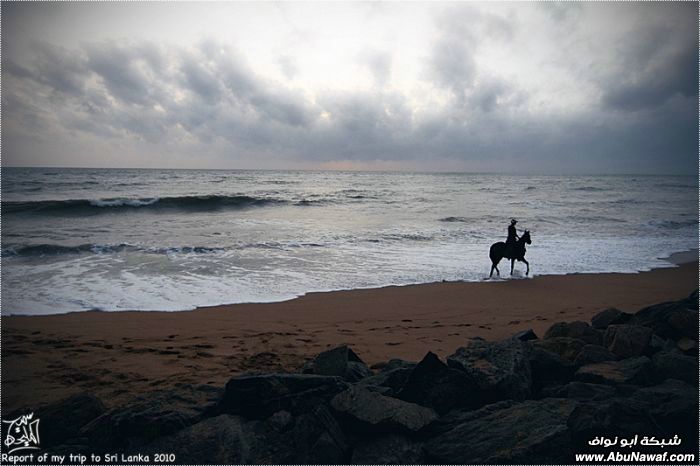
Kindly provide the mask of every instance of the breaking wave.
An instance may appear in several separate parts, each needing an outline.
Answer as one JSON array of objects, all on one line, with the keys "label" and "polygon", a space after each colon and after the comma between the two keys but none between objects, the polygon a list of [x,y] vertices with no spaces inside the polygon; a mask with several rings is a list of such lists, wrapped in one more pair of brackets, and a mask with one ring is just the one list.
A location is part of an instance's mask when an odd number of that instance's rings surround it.
[{"label": "breaking wave", "polygon": [[123,198],[63,200],[52,200],[17,202],[2,202],[2,214],[27,213],[62,215],[90,215],[109,212],[132,211],[136,209],[149,210],[211,211],[218,210],[252,208],[285,203],[285,201],[272,198],[261,198],[242,195],[208,195],[204,196],[186,196],[158,198]]}]

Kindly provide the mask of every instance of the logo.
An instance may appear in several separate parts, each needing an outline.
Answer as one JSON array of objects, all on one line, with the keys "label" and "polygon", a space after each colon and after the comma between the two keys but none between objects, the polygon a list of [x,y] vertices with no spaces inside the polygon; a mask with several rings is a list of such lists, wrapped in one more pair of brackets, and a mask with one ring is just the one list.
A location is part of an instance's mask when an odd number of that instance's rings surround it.
[{"label": "logo", "polygon": [[30,449],[38,449],[40,441],[39,434],[39,419],[33,419],[33,412],[19,417],[11,421],[4,420],[1,422],[8,425],[3,443],[9,450],[9,455],[16,451]]}]

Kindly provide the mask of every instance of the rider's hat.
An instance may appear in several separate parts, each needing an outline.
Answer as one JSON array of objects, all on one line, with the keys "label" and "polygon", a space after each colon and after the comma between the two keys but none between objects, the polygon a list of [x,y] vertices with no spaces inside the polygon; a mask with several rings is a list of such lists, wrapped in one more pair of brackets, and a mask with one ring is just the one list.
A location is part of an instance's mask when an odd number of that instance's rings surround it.
[{"label": "rider's hat", "polygon": [[517,223],[517,220],[514,218],[511,219],[511,224],[513,224],[513,225]]}]

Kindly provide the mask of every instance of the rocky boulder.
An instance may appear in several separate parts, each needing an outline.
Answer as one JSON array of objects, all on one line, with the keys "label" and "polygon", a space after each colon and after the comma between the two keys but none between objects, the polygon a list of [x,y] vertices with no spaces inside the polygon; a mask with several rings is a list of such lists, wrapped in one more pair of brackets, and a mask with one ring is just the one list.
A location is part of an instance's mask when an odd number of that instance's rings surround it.
[{"label": "rocky boulder", "polygon": [[200,422],[180,431],[173,435],[160,438],[143,448],[144,454],[166,452],[175,454],[178,464],[253,464],[276,463],[291,463],[294,459],[293,451],[284,440],[284,436],[266,428],[260,421],[247,421],[241,417],[224,414]]},{"label": "rocky boulder", "polygon": [[354,382],[366,377],[373,375],[372,371],[365,364],[348,346],[340,346],[335,348],[321,353],[303,367],[303,373],[329,376],[335,376],[340,377],[350,382]]},{"label": "rocky boulder", "polygon": [[584,383],[582,382],[574,381],[564,385],[553,387],[549,387],[544,394],[550,397],[565,398],[580,400],[603,400],[615,396],[616,392],[615,388],[608,385]]},{"label": "rocky boulder", "polygon": [[422,445],[414,441],[403,435],[397,434],[389,434],[377,438],[365,439],[359,441],[354,450],[352,455],[351,464],[421,464],[423,461],[423,456]]},{"label": "rocky boulder", "polygon": [[508,464],[519,463],[538,464],[567,463],[571,461],[570,450],[570,437],[566,422],[578,403],[572,400],[549,398],[541,400],[531,400],[519,403],[508,401],[486,406],[476,411],[452,413],[439,421],[430,430],[438,434],[426,442],[425,449],[429,461],[451,464]]},{"label": "rocky boulder", "polygon": [[632,318],[632,314],[627,313],[615,308],[608,308],[591,317],[591,325],[594,329],[605,330],[610,325],[621,324],[625,324]]},{"label": "rocky boulder", "polygon": [[437,414],[432,409],[394,398],[388,397],[359,386],[353,386],[334,397],[331,402],[331,406],[348,429],[357,432],[384,432],[413,433],[417,432],[437,419]]},{"label": "rocky boulder", "polygon": [[[81,393],[44,406],[36,411],[34,418],[40,420],[41,427],[40,438],[42,447],[48,448],[65,443],[70,440],[81,435],[80,430],[87,424],[107,411],[104,405],[98,398],[86,393]],[[19,414],[8,416],[9,419],[17,418]]]},{"label": "rocky boulder", "polygon": [[537,340],[531,343],[535,346],[557,354],[568,361],[573,362],[586,344],[586,342],[577,338],[563,337],[553,337],[541,340]]},{"label": "rocky boulder", "polygon": [[373,391],[376,391],[384,395],[391,396],[397,396],[403,387],[413,371],[413,367],[399,367],[389,370],[383,370],[373,376],[367,377],[356,383]]},{"label": "rocky boulder", "polygon": [[544,387],[552,385],[558,385],[570,381],[573,377],[575,366],[571,363],[557,354],[547,350],[540,346],[531,343],[527,356],[530,366],[534,393],[541,398]]},{"label": "rocky boulder", "polygon": [[349,444],[340,426],[327,407],[321,405],[309,412],[301,415],[296,418],[291,432],[295,449],[296,462],[307,464],[336,464],[346,462],[349,451]]},{"label": "rocky boulder", "polygon": [[477,339],[472,339],[467,346],[459,348],[455,353],[447,358],[447,363],[449,367],[462,371],[473,381],[480,390],[486,400],[512,399],[521,400],[530,397],[532,392],[532,377],[528,360],[526,343],[511,339],[498,342],[489,342]]},{"label": "rocky boulder", "polygon": [[578,451],[591,451],[588,442],[596,436],[609,436],[632,437],[636,435],[659,435],[659,429],[649,412],[647,404],[629,397],[614,397],[604,400],[581,401],[570,417],[567,423],[572,436],[572,443]]},{"label": "rocky boulder", "polygon": [[684,337],[697,340],[698,318],[698,313],[697,292],[696,292],[688,298],[680,301],[663,303],[650,306],[643,309],[636,313],[629,323],[635,325],[639,325],[651,328],[656,335],[676,341]]},{"label": "rocky boulder", "polygon": [[689,442],[698,441],[698,393],[697,388],[679,380],[670,379],[663,382],[662,384],[650,387],[646,387],[636,391],[631,398],[647,405],[647,410],[654,420],[654,423],[667,433],[679,434],[687,448]]},{"label": "rocky boulder", "polygon": [[561,322],[553,324],[545,333],[543,337],[545,340],[558,337],[574,338],[590,344],[595,344],[600,345],[602,342],[601,334],[587,323],[580,321],[576,321],[574,322]]},{"label": "rocky boulder", "polygon": [[403,400],[432,408],[441,415],[456,407],[475,407],[482,404],[479,389],[472,379],[462,371],[450,368],[433,353],[429,352],[412,371],[396,397]]},{"label": "rocky boulder", "polygon": [[[383,372],[390,371],[396,369],[410,369],[414,368],[417,364],[416,362],[403,360],[402,359],[394,358],[385,363],[381,364],[381,367],[376,367],[381,371],[379,372]],[[372,367],[375,368],[376,365]]]},{"label": "rocky boulder", "polygon": [[240,415],[252,419],[263,419],[280,410],[286,410],[295,415],[310,411],[320,404],[327,404],[334,396],[347,388],[348,384],[339,377],[304,374],[268,374],[264,375],[240,376],[230,379],[225,388],[224,394],[218,406],[217,413]]},{"label": "rocky boulder", "polygon": [[608,361],[586,365],[577,370],[575,377],[578,381],[592,383],[602,383],[614,385],[622,384],[643,385],[650,383],[652,379],[652,366],[650,358],[644,357],[628,359],[617,361]]},{"label": "rocky boulder", "polygon": [[183,384],[175,389],[149,393],[137,398],[126,404],[110,410],[97,417],[81,429],[81,435],[87,437],[94,448],[111,448],[122,451],[145,444],[158,437],[174,433],[199,421],[211,413],[221,395],[221,389],[205,385],[191,385]]},{"label": "rocky boulder", "polygon": [[628,358],[637,357],[649,353],[649,346],[653,332],[650,328],[638,325],[631,325],[626,324],[622,325],[609,325],[604,336],[604,344],[610,351],[621,358]]},{"label": "rocky boulder", "polygon": [[683,452],[697,450],[698,428],[697,418],[698,402],[697,389],[683,382],[676,380],[668,380],[657,386],[641,388],[624,397],[616,397],[601,401],[581,402],[572,415],[568,422],[575,444],[585,448],[591,438],[602,435],[628,437],[649,435],[671,437],[676,434],[682,439]]},{"label": "rocky boulder", "polygon": [[693,356],[697,355],[698,342],[694,339],[685,337],[681,337],[676,343],[676,348],[683,352],[684,354],[689,355],[693,355]]},{"label": "rocky boulder", "polygon": [[655,380],[660,382],[667,379],[677,379],[696,386],[698,385],[698,360],[693,357],[685,355],[676,351],[661,351],[652,357],[654,376]]},{"label": "rocky boulder", "polygon": [[603,346],[589,344],[584,346],[574,360],[573,364],[578,367],[590,364],[607,361],[613,361],[618,359],[617,356]]},{"label": "rocky boulder", "polygon": [[[287,413],[281,416],[276,414],[267,420],[247,420],[241,417],[224,414],[207,419],[182,430],[173,435],[160,438],[139,450],[148,453],[166,452],[175,454],[178,463],[185,464],[330,464],[342,463],[347,460],[348,448],[347,442],[340,428],[325,407],[319,407],[294,419]],[[285,422],[279,423],[283,417]]]},{"label": "rocky boulder", "polygon": [[538,337],[532,329],[529,329],[522,331],[515,334],[510,338],[518,340],[523,341],[527,341],[536,340],[539,338]]}]

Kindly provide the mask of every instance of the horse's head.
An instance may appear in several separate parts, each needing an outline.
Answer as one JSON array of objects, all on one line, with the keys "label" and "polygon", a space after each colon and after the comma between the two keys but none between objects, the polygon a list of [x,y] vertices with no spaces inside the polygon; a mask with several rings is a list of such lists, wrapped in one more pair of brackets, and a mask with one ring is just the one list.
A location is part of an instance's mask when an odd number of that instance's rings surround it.
[{"label": "horse's head", "polygon": [[522,236],[521,239],[527,244],[531,244],[530,232],[527,229]]}]

